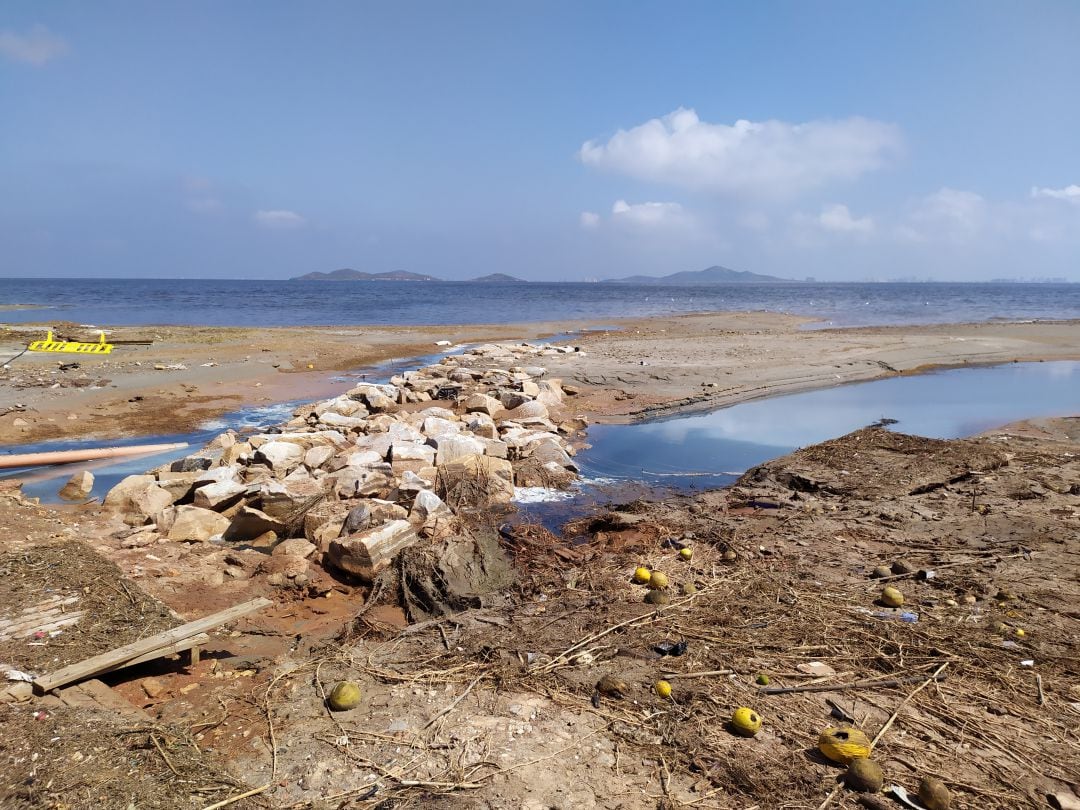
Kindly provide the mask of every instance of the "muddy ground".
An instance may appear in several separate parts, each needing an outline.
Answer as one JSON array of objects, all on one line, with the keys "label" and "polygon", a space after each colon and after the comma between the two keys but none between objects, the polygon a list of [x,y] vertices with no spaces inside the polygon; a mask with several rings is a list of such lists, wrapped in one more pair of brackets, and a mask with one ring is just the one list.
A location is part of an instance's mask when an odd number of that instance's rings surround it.
[{"label": "muddy ground", "polygon": [[[55,510],[26,503],[10,488],[0,499],[0,524],[8,527],[0,563],[0,612],[13,613],[49,592],[78,595],[92,617],[51,636],[0,644],[0,663],[38,673],[261,594],[275,603],[216,632],[195,666],[179,655],[102,677],[144,720],[34,700],[0,706],[0,807],[205,807],[260,787],[236,807],[389,808],[744,808],[901,807],[893,799],[857,795],[837,785],[843,770],[817,753],[817,737],[824,728],[850,721],[873,739],[886,782],[914,791],[921,777],[934,776],[948,784],[955,808],[1077,807],[1080,797],[1080,418],[1042,421],[968,440],[940,442],[869,428],[752,469],[729,491],[618,505],[567,526],[561,536],[492,516],[449,545],[405,551],[395,581],[376,592],[315,567],[304,586],[275,587],[259,572],[268,558],[257,551],[166,541],[141,547],[131,528],[89,506]],[[416,575],[452,553],[469,564],[475,591],[452,612],[417,598]],[[342,678],[361,685],[361,703],[349,712],[330,712],[324,696]],[[637,565],[668,574],[662,604],[645,604],[646,587],[631,582]],[[738,706],[752,707],[764,720],[752,739],[732,734],[727,721]],[[878,601],[885,583],[901,589],[905,605],[891,609]],[[686,652],[662,657],[657,650],[681,641]],[[655,682],[670,682],[671,697],[658,697]],[[873,574],[888,565],[887,582]]]}]

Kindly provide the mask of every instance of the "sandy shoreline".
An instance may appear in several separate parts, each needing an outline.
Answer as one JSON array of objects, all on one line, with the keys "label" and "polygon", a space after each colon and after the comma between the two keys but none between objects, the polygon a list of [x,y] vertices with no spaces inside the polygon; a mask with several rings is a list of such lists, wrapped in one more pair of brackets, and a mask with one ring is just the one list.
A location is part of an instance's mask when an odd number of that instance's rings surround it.
[{"label": "sandy shoreline", "polygon": [[[1,481],[0,622],[28,621],[26,638],[0,635],[0,661],[38,677],[179,624],[262,597],[263,608],[212,631],[199,656],[161,657],[43,697],[17,682],[0,701],[0,752],[14,763],[0,783],[0,803],[31,785],[48,799],[71,793],[32,782],[43,771],[89,785],[79,808],[122,805],[134,796],[176,796],[208,784],[198,803],[264,791],[271,806],[304,806],[370,791],[414,806],[457,805],[466,788],[478,807],[772,807],[779,795],[792,807],[857,807],[818,748],[838,706],[881,743],[873,752],[888,779],[911,790],[926,773],[946,781],[959,807],[1043,807],[1048,794],[1071,803],[1077,756],[1063,743],[1045,763],[1046,740],[1070,740],[1075,684],[1080,417],[1036,420],[969,439],[936,440],[868,427],[753,467],[731,487],[600,506],[550,532],[523,508],[514,522],[494,498],[563,457],[563,438],[526,429],[549,420],[571,438],[577,411],[624,421],[787,391],[954,365],[1076,357],[1077,322],[805,332],[795,317],[733,314],[623,322],[623,332],[571,336],[581,352],[481,349],[437,367],[481,400],[472,405],[420,398],[441,375],[429,368],[386,393],[363,386],[329,410],[306,409],[282,436],[222,437],[187,469],[127,478],[103,501],[51,507],[20,496],[17,483]],[[175,428],[215,408],[232,409],[256,396],[315,400],[339,363],[432,352],[434,340],[518,340],[513,327],[471,327],[452,337],[441,330],[153,330],[153,343],[44,378],[119,371],[114,388],[23,386],[58,360],[9,372],[4,396],[37,396],[36,423],[3,425],[77,434],[91,425]],[[327,712],[329,685],[345,679],[358,685],[362,701],[355,709]],[[730,733],[729,720],[741,705],[765,718],[753,739]],[[479,389],[510,395],[515,385],[526,400],[505,413]],[[45,594],[77,605],[56,629]],[[439,451],[483,450],[440,465],[426,435]],[[509,383],[485,367],[527,366]],[[62,417],[81,394],[100,406]],[[642,565],[649,571],[649,589],[632,581]],[[886,604],[885,581],[900,594]]]},{"label": "sandy shoreline", "polygon": [[[505,325],[299,328],[125,327],[109,330],[109,338],[119,344],[112,355],[101,357],[25,353],[0,370],[0,445],[14,445],[59,438],[136,436],[185,431],[242,406],[297,400],[310,401],[340,393],[350,385],[333,379],[341,373],[383,362],[446,351],[435,342],[469,343],[526,340],[577,332],[590,324],[571,321]],[[574,334],[571,341],[584,352],[551,359],[548,373],[579,386],[578,411],[600,422],[619,422],[716,408],[758,398],[947,367],[1027,361],[1080,359],[1080,321],[1000,323],[804,330],[810,319],[769,313],[710,313],[610,321],[622,330]],[[5,363],[44,331],[44,326],[19,324],[0,330],[0,357]],[[70,339],[95,339],[72,327],[63,333]],[[79,362],[79,368],[61,371],[60,363]]]}]

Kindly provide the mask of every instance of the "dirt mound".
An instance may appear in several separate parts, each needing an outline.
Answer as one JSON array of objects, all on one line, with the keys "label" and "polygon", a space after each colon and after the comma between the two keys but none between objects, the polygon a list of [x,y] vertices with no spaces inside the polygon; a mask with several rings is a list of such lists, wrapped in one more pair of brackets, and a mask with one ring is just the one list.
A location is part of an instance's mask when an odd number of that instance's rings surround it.
[{"label": "dirt mound", "polygon": [[743,486],[775,485],[796,492],[842,494],[869,499],[882,494],[921,494],[963,480],[975,472],[988,472],[1008,464],[1008,455],[985,440],[938,440],[898,433],[876,427],[870,427],[801,450],[751,469],[740,478],[736,485]]},{"label": "dirt mound", "polygon": [[502,548],[496,531],[490,527],[474,526],[432,544],[420,544],[405,550],[392,567],[384,570],[373,585],[371,597],[367,601],[368,608],[383,604],[399,605],[411,622],[450,614],[470,608],[490,607],[505,600],[498,595],[514,581],[515,575],[511,560]]}]

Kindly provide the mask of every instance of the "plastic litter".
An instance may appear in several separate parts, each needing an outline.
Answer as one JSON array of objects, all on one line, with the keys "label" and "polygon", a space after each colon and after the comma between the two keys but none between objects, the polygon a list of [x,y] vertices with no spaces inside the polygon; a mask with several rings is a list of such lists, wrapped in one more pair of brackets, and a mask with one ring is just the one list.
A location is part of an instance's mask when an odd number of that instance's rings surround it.
[{"label": "plastic litter", "polygon": [[654,646],[653,649],[662,656],[669,656],[676,657],[684,655],[688,648],[688,643],[684,640],[678,642],[664,641]]}]

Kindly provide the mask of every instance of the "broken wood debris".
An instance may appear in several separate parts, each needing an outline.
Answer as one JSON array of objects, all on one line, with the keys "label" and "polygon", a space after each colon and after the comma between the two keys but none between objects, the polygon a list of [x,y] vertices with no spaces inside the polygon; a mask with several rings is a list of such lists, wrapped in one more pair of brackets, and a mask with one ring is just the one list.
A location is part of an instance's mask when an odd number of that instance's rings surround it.
[{"label": "broken wood debris", "polygon": [[257,598],[211,615],[67,666],[51,674],[39,677],[34,682],[35,688],[42,692],[48,692],[71,683],[165,655],[203,644],[206,637],[199,634],[272,604],[271,599]]}]

